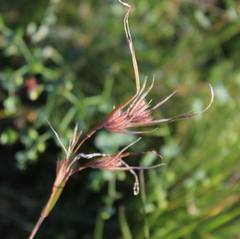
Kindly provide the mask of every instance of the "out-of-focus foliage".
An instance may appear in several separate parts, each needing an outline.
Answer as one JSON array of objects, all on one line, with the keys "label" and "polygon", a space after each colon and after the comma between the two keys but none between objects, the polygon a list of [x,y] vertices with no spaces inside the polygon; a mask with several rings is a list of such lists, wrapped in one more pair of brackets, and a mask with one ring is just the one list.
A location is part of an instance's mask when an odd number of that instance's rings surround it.
[{"label": "out-of-focus foliage", "polygon": [[[155,84],[150,96],[155,104],[177,89],[177,94],[155,112],[155,119],[203,109],[208,104],[210,97],[208,83],[212,84],[216,96],[212,107],[201,116],[161,126],[151,134],[143,135],[143,139],[128,150],[156,149],[163,157],[163,161],[167,166],[145,172],[146,199],[132,196],[133,177],[123,172],[107,172],[89,169],[73,176],[66,188],[56,207],[43,224],[36,238],[139,238],[157,239],[192,238],[239,238],[240,185],[239,147],[240,117],[240,2],[233,0],[192,0],[186,1],[170,0],[131,0],[132,9],[129,20],[142,82],[147,75],[150,81],[155,74]],[[79,1],[73,0],[29,1],[18,0],[1,2],[0,35],[0,147],[1,152],[0,167],[0,238],[27,238],[50,192],[54,177],[56,159],[63,155],[55,138],[46,120],[49,120],[66,146],[71,137],[74,126],[77,121],[85,133],[117,105],[132,95],[135,89],[131,59],[123,28],[123,17],[127,9],[116,1]],[[86,142],[80,150],[86,154],[96,152],[113,153],[136,138],[132,136],[111,134],[101,130],[96,136]],[[140,157],[127,159],[130,165],[150,165],[159,161],[148,153],[140,162]]]}]

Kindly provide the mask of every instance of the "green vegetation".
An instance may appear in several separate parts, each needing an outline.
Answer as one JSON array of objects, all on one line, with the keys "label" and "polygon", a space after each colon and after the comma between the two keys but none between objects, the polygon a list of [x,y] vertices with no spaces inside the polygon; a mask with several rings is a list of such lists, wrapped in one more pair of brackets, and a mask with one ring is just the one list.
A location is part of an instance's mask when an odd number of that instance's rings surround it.
[{"label": "green vegetation", "polygon": [[[69,238],[95,239],[108,238],[140,239],[208,238],[239,239],[240,183],[239,149],[240,87],[240,2],[232,0],[214,1],[137,0],[129,2],[132,6],[129,21],[140,72],[141,83],[148,77],[147,88],[155,75],[155,84],[148,96],[154,105],[176,90],[178,91],[170,100],[154,112],[154,118],[159,119],[190,112],[199,112],[209,104],[210,96],[208,83],[214,87],[215,99],[210,109],[200,116],[159,126],[154,132],[142,135],[143,139],[131,147],[129,151],[155,150],[163,156],[162,160],[150,154],[128,157],[125,161],[130,165],[149,166],[164,162],[167,166],[140,172],[141,196],[134,196],[132,190],[134,179],[129,172],[114,172],[95,169],[87,169],[75,174],[71,177],[54,209],[41,226],[36,238]],[[85,134],[116,106],[126,100],[135,93],[135,82],[131,58],[123,27],[123,18],[127,10],[117,1],[78,1],[74,0],[30,1],[17,0],[1,2],[0,35],[0,153],[0,238],[16,239],[28,237],[50,193],[55,176],[55,161],[65,155],[46,120],[51,123],[65,146],[69,144],[76,122]],[[116,134],[101,130],[81,147],[81,152],[88,154],[99,152],[113,154],[138,138],[134,135]],[[80,160],[79,165],[86,163],[87,159]]]}]

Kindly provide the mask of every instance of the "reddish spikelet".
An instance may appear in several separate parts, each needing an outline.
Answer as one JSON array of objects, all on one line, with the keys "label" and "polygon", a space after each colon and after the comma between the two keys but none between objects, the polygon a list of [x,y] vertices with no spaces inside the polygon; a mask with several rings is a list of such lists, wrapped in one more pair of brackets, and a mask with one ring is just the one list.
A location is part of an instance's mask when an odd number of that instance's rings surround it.
[{"label": "reddish spikelet", "polygon": [[188,118],[198,115],[202,113],[208,109],[211,105],[213,101],[214,97],[213,89],[210,84],[211,95],[211,99],[209,105],[202,111],[198,113],[194,114],[180,115],[169,118],[157,120],[153,120],[153,117],[151,116],[151,112],[156,109],[168,100],[172,96],[176,93],[173,93],[150,109],[150,103],[151,102],[147,103],[145,98],[153,86],[154,81],[146,92],[142,93],[145,87],[146,81],[145,82],[142,89],[137,95],[129,107],[126,111],[119,109],[114,110],[114,114],[109,114],[109,117],[106,117],[105,120],[104,128],[111,132],[118,133],[133,134],[148,133],[152,131],[128,131],[127,128],[136,127],[143,127],[155,125],[163,123],[171,122],[179,119]]},{"label": "reddish spikelet", "polygon": [[[78,171],[80,171],[86,168],[95,168],[103,170],[119,171],[123,170],[125,171],[129,171],[133,174],[135,178],[135,182],[133,190],[134,191],[134,195],[137,195],[139,192],[139,183],[138,178],[136,174],[133,170],[146,169],[155,168],[166,164],[159,164],[149,167],[142,167],[130,166],[125,162],[121,159],[128,156],[130,156],[137,155],[151,152],[161,157],[161,156],[157,154],[154,150],[143,151],[137,152],[126,152],[124,153],[125,150],[134,144],[142,138],[140,138],[135,141],[127,146],[123,149],[117,154],[113,155],[102,155],[102,157],[98,158],[87,163],[83,165],[76,170],[72,172],[72,174]],[[86,158],[91,158],[95,156],[99,156],[102,154],[94,154],[86,155],[82,153],[81,153],[76,157],[79,158],[83,157]],[[120,166],[124,166],[125,167],[120,167]]]}]

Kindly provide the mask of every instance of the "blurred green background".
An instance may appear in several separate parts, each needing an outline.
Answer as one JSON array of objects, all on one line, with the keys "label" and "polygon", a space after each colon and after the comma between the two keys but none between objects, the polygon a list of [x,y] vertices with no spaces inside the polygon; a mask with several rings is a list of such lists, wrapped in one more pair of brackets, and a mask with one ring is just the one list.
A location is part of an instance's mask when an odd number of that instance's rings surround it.
[{"label": "blurred green background", "polygon": [[[142,82],[147,75],[149,85],[155,75],[155,85],[148,97],[153,106],[174,91],[179,91],[170,100],[154,112],[154,119],[166,118],[191,111],[196,113],[206,107],[210,100],[209,83],[214,87],[215,99],[210,109],[198,117],[161,125],[152,133],[143,135],[143,139],[128,150],[133,151],[154,149],[163,156],[162,160],[151,155],[125,158],[128,164],[149,166],[163,161],[167,166],[149,170],[140,175],[147,195],[134,196],[132,190],[134,179],[129,172],[115,172],[87,169],[71,177],[55,208],[43,223],[36,237],[40,239],[104,238],[109,239],[144,239],[204,238],[209,239],[225,238],[240,239],[240,166],[239,162],[240,148],[240,102],[240,2],[233,0],[135,0],[131,0],[132,9],[129,20]],[[123,17],[127,9],[115,0],[68,0],[36,1],[16,0],[12,1],[1,1],[0,16],[0,110],[0,234],[3,239],[16,239],[27,238],[50,194],[55,175],[56,159],[64,157],[64,153],[46,121],[49,120],[66,147],[76,124],[86,133],[115,106],[124,101],[134,93],[135,87],[132,63],[123,28]],[[115,134],[101,130],[81,147],[81,152],[86,154],[95,152],[114,153],[134,140],[138,136]]]}]

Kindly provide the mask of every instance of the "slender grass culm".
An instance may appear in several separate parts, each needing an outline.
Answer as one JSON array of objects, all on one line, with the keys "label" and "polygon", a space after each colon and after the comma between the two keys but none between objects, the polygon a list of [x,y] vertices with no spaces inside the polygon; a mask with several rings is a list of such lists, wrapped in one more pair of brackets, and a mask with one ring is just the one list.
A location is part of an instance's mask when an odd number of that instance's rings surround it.
[{"label": "slender grass culm", "polygon": [[[75,127],[73,135],[67,150],[61,142],[56,131],[49,124],[66,154],[65,158],[57,161],[56,175],[51,194],[38,220],[29,237],[29,239],[33,239],[43,221],[48,215],[54,207],[68,180],[71,175],[86,168],[96,168],[104,170],[124,170],[129,171],[133,174],[135,181],[133,191],[136,196],[139,192],[139,183],[137,175],[133,170],[156,168],[165,164],[159,164],[149,167],[140,167],[130,166],[122,159],[128,156],[136,155],[151,152],[158,155],[154,150],[135,152],[125,152],[128,148],[140,140],[142,138],[139,138],[114,155],[109,155],[98,153],[92,154],[78,153],[83,143],[88,139],[97,131],[103,128],[113,133],[132,134],[139,134],[153,132],[151,131],[129,131],[128,128],[135,127],[142,127],[155,125],[174,121],[179,119],[188,118],[198,115],[206,111],[211,105],[213,101],[214,95],[212,88],[210,84],[211,98],[209,105],[202,111],[196,114],[180,115],[164,119],[154,120],[151,115],[151,111],[154,110],[166,102],[174,93],[169,96],[150,109],[150,103],[147,103],[145,99],[147,95],[153,86],[153,82],[145,92],[146,80],[141,88],[140,83],[138,67],[131,35],[128,20],[131,7],[130,5],[120,0],[117,0],[122,4],[128,8],[127,12],[124,18],[124,28],[131,55],[135,77],[136,91],[134,95],[114,109],[101,121],[80,141],[82,133],[78,128],[78,124]],[[78,167],[77,162],[82,158],[90,159],[94,157],[100,157]]]}]

